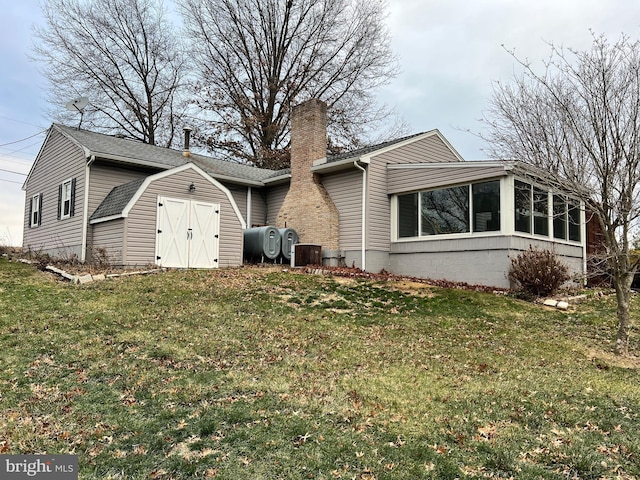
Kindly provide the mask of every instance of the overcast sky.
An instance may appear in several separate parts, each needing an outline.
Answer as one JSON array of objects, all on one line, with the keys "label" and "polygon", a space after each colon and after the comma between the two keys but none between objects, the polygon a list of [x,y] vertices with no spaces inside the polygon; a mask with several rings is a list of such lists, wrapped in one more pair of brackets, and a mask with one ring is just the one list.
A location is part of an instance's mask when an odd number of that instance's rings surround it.
[{"label": "overcast sky", "polygon": [[[550,50],[546,42],[587,50],[592,40],[590,29],[598,34],[603,33],[613,42],[624,33],[633,39],[640,38],[640,4],[635,0],[538,0],[534,2],[521,0],[388,0],[389,8],[388,24],[392,38],[392,47],[400,59],[401,73],[380,95],[380,100],[398,111],[407,123],[411,134],[438,128],[466,160],[487,159],[482,141],[466,131],[482,132],[481,116],[496,80],[508,81],[519,69],[503,47],[514,49],[519,57],[527,58],[539,66]],[[44,89],[46,84],[28,55],[32,40],[32,25],[42,23],[38,2],[34,0],[0,0],[0,177],[0,244],[21,245],[24,198],[21,185],[34,159],[44,138],[42,131],[49,127],[51,120],[45,117]]]}]

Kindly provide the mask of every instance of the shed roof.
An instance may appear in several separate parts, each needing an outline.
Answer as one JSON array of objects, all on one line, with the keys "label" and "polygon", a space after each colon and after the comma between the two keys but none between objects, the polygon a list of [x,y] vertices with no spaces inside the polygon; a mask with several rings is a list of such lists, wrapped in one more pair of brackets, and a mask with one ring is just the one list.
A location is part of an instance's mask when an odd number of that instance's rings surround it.
[{"label": "shed roof", "polygon": [[140,178],[119,186],[114,187],[101,203],[91,216],[89,221],[113,216],[121,214],[123,210],[136,193],[145,180],[145,178]]}]

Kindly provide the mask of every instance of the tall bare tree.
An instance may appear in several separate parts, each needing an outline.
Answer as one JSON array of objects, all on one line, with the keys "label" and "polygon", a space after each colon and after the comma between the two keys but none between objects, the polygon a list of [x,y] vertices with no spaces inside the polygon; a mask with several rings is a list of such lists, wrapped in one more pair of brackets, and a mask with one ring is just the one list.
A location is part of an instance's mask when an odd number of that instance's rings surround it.
[{"label": "tall bare tree", "polygon": [[390,49],[388,33],[384,23],[384,0],[178,0],[182,8],[198,70],[198,105],[207,114],[208,126],[199,132],[211,148],[225,151],[231,156],[265,167],[278,168],[288,163],[290,105],[313,97],[324,100],[330,108],[329,128],[332,146],[357,146],[365,129],[385,118],[389,112],[374,102],[375,89],[395,76],[397,63]]},{"label": "tall bare tree", "polygon": [[604,37],[594,35],[591,48],[586,51],[565,50],[551,45],[551,53],[541,72],[537,72],[530,63],[514,57],[524,68],[524,73],[511,83],[496,83],[489,110],[485,116],[489,132],[487,138],[495,156],[520,159],[548,171],[551,179],[560,181],[588,206],[601,226],[603,233],[606,258],[616,291],[618,326],[614,352],[627,355],[631,328],[630,307],[631,285],[639,260],[631,255],[631,242],[640,214],[640,44],[624,36],[612,45]]},{"label": "tall bare tree", "polygon": [[35,29],[34,57],[43,63],[42,72],[49,82],[49,101],[57,109],[54,118],[59,121],[72,121],[63,107],[66,102],[78,96],[87,96],[90,102],[86,110],[85,124],[102,131],[124,134],[151,144],[170,146],[174,137],[176,122],[180,120],[179,99],[185,69],[181,46],[161,2],[154,0],[49,0],[41,3],[46,25]]}]

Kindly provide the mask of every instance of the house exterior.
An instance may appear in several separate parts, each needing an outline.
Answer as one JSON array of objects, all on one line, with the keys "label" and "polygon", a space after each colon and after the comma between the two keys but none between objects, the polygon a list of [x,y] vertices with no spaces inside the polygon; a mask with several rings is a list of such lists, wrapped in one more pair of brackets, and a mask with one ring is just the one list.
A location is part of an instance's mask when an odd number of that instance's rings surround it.
[{"label": "house exterior", "polygon": [[324,264],[347,265],[374,272],[384,270],[398,274],[508,288],[509,257],[534,246],[554,249],[577,275],[584,273],[586,267],[584,207],[543,180],[546,176],[518,162],[465,162],[439,131],[434,130],[339,155],[326,156],[326,104],[314,99],[293,108],[291,136],[291,170],[271,171],[53,124],[23,188],[26,193],[24,247],[58,255],[73,254],[84,261],[98,248],[106,249],[113,264],[127,266],[153,264],[170,267],[212,268],[242,264],[243,229],[264,224],[296,229],[300,243],[321,244]]}]

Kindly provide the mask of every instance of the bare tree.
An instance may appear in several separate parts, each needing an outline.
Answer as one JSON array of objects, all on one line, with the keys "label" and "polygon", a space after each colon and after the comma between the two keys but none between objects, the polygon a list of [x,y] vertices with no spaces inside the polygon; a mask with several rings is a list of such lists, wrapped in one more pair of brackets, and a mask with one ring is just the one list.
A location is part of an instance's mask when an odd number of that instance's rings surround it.
[{"label": "bare tree", "polygon": [[227,152],[230,156],[265,167],[278,168],[288,164],[290,105],[315,97],[328,103],[331,145],[335,148],[358,145],[367,126],[376,125],[390,113],[374,103],[375,90],[395,75],[397,63],[390,49],[388,35],[384,22],[384,0],[179,0],[198,67],[197,104],[207,115],[207,123],[199,133],[209,147]]},{"label": "bare tree", "polygon": [[177,121],[181,118],[178,108],[184,68],[182,50],[161,3],[155,0],[48,0],[41,3],[47,26],[35,28],[34,57],[43,63],[42,72],[50,83],[49,101],[57,109],[54,118],[59,121],[70,121],[69,113],[62,108],[66,102],[77,96],[88,96],[90,101],[86,110],[85,123],[98,130],[124,134],[151,144],[171,145]]},{"label": "bare tree", "polygon": [[538,74],[529,62],[514,57],[524,68],[524,73],[510,84],[496,83],[488,112],[484,115],[490,133],[486,136],[494,156],[519,159],[548,171],[551,180],[558,181],[586,204],[601,226],[607,263],[616,290],[618,327],[614,352],[627,355],[631,327],[630,308],[631,284],[638,267],[638,258],[631,255],[631,242],[640,214],[640,43],[631,41],[625,36],[612,45],[604,37],[594,35],[591,49],[586,51],[565,50],[551,45],[551,52],[542,72]]}]

